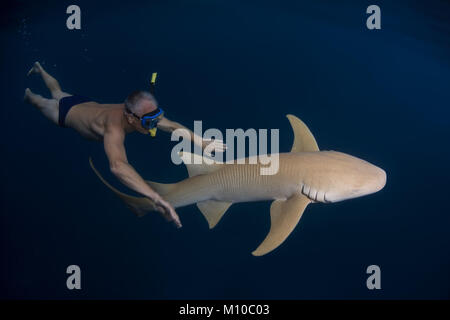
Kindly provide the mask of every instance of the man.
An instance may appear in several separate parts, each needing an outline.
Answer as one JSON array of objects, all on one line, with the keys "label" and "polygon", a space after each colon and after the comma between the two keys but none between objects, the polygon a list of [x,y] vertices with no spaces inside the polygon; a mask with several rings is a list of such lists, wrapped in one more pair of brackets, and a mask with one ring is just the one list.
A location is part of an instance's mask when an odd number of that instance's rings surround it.
[{"label": "man", "polygon": [[[62,91],[58,81],[46,72],[42,67],[39,62],[35,62],[28,74],[39,73],[51,93],[53,99],[47,99],[30,91],[29,87],[25,91],[25,100],[37,108],[50,120],[59,126],[73,128],[84,137],[91,140],[103,141],[105,152],[108,157],[111,171],[124,185],[146,197],[153,202],[156,208],[166,219],[175,223],[177,227],[181,227],[181,222],[173,207],[151,188],[128,162],[124,145],[125,134],[135,131],[145,134],[154,133],[157,128],[167,132],[171,132],[177,129],[187,129],[180,124],[169,120],[165,118],[155,99],[150,93],[143,91],[136,91],[130,94],[123,104],[100,104],[89,99],[78,95],[72,95]],[[220,141],[214,141],[213,149],[217,151],[223,151],[225,147]],[[210,141],[201,140],[203,149]],[[195,141],[193,132],[188,130],[191,140]]]}]

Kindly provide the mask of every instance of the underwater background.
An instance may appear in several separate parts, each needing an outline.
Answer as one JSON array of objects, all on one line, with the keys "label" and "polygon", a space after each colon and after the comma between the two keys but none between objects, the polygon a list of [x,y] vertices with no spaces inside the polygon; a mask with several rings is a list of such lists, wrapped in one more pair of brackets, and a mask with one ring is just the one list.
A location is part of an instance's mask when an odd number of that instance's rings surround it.
[{"label": "underwater background", "polygon": [[[214,0],[162,1],[13,1],[1,3],[1,193],[1,298],[18,299],[450,299],[449,135],[450,131],[450,5],[448,1],[251,1]],[[59,81],[64,91],[88,96],[101,103],[120,103],[134,89],[147,89],[151,73],[157,71],[156,97],[168,117],[193,129],[193,120],[202,120],[205,128],[280,129],[280,151],[289,152],[294,137],[285,115],[291,113],[302,119],[310,128],[322,150],[338,150],[369,161],[387,171],[387,184],[382,191],[362,198],[331,204],[310,204],[297,227],[278,249],[262,257],[253,257],[251,253],[265,237],[270,227],[269,202],[234,204],[212,231],[195,205],[177,209],[184,227],[178,230],[154,212],[138,219],[96,178],[87,161],[90,155],[100,172],[119,189],[132,194],[111,175],[101,143],[85,141],[72,130],[56,127],[22,99],[26,87],[47,97],[51,96],[38,75],[25,76],[35,60],[40,62],[45,69]],[[144,178],[160,182],[175,182],[187,177],[186,167],[172,164],[170,135],[160,132],[155,139],[135,133],[126,138],[128,160]],[[82,290],[66,289],[66,267],[73,264],[81,267]],[[81,7],[81,30],[66,29],[66,8],[73,3]],[[366,29],[366,8],[373,3],[381,7],[381,30]],[[381,268],[381,290],[366,289],[366,268],[373,263]]]}]

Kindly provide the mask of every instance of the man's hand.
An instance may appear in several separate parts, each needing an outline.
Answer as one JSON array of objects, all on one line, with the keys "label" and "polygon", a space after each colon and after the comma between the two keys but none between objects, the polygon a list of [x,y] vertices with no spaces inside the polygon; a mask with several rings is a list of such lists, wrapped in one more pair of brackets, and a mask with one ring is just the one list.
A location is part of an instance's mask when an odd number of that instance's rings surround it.
[{"label": "man's hand", "polygon": [[223,140],[217,139],[204,139],[203,137],[202,142],[202,147],[204,150],[204,154],[208,156],[212,156],[212,151],[219,152],[224,152],[227,148],[226,144],[223,143]]},{"label": "man's hand", "polygon": [[[105,132],[104,139],[104,148],[109,160],[112,173],[125,185],[135,191],[141,194],[154,203],[155,209],[159,212],[169,221],[174,221],[175,225],[179,228],[181,227],[181,222],[173,207],[169,203],[164,200],[153,190],[150,187],[134,169],[128,162],[127,159],[124,144],[124,132],[116,129],[109,130]],[[141,215],[142,213],[142,203],[140,207],[131,207],[136,214]]]},{"label": "man's hand", "polygon": [[156,208],[157,211],[160,212],[167,221],[173,221],[177,227],[177,228],[181,228],[182,226],[179,217],[175,211],[171,204],[164,200],[160,197],[159,197],[155,199],[150,199],[155,202]]}]

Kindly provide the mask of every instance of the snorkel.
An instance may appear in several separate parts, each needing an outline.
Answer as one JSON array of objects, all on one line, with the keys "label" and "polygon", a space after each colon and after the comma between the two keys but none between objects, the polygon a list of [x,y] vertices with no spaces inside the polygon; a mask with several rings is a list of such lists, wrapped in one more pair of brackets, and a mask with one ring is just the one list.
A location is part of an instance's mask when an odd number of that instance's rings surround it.
[{"label": "snorkel", "polygon": [[[153,74],[152,72],[152,77],[150,83],[150,91],[152,95],[154,95],[155,87],[155,85],[157,74],[155,71]],[[148,131],[151,137],[154,138],[156,135],[157,131],[157,127],[155,126],[154,128],[148,129]]]},{"label": "snorkel", "polygon": [[[132,111],[125,105],[125,111],[129,114],[136,118],[140,123],[141,127],[149,133],[150,137],[155,138],[157,131],[157,125],[159,121],[163,118],[164,112],[162,108],[156,106],[156,109],[141,116],[136,114]],[[150,92],[154,97],[154,87],[156,79],[157,73],[153,73],[150,84]]]}]

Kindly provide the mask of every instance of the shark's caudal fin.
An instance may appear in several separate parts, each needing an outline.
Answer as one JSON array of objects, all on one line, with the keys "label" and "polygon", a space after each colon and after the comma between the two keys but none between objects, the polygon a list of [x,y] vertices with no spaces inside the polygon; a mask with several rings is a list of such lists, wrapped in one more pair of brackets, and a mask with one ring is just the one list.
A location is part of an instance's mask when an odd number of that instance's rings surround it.
[{"label": "shark's caudal fin", "polygon": [[144,216],[148,211],[152,211],[156,210],[154,203],[147,198],[143,197],[137,197],[131,196],[121,192],[108,183],[100,174],[95,167],[91,158],[89,158],[90,165],[93,170],[100,180],[112,191],[120,198],[125,202],[129,209],[139,217]]},{"label": "shark's caudal fin", "polygon": [[287,117],[292,127],[294,134],[294,140],[293,145],[290,152],[302,152],[319,151],[319,148],[315,139],[313,135],[305,123],[295,116],[288,114]]},{"label": "shark's caudal fin", "polygon": [[286,200],[275,200],[272,204],[270,209],[271,221],[271,227],[268,234],[264,240],[252,254],[256,256],[260,256],[264,255],[278,247],[282,243],[283,243],[296,226],[300,219],[306,207],[311,202],[305,195],[294,195]]},{"label": "shark's caudal fin", "polygon": [[[189,176],[190,177],[206,174],[213,172],[220,169],[224,164],[222,163],[217,163],[209,164],[205,163],[204,159],[199,155],[186,152],[180,152],[180,156],[187,168]],[[209,200],[196,203],[199,209],[207,220],[210,229],[214,228],[220,220],[232,203],[213,200]]]}]

